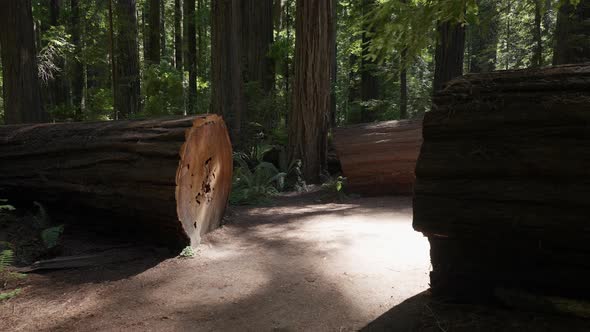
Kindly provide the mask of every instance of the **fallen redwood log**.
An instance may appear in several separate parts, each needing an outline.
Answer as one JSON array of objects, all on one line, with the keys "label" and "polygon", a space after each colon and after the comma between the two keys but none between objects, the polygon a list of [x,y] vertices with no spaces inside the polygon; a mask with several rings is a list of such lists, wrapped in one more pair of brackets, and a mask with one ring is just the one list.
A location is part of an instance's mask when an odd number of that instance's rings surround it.
[{"label": "fallen redwood log", "polygon": [[451,81],[445,89],[434,96],[432,112],[426,113],[423,123],[424,141],[416,169],[417,178],[414,200],[414,228],[428,237],[431,245],[431,287],[435,293],[469,297],[479,293],[492,297],[495,288],[520,289],[538,293],[590,299],[590,231],[588,215],[590,195],[590,67],[587,63],[540,69],[521,70],[467,75]]},{"label": "fallen redwood log", "polygon": [[224,121],[216,115],[140,121],[11,125],[0,127],[0,198],[41,202],[52,213],[64,212],[78,216],[83,220],[96,216],[115,223],[130,226],[133,232],[147,232],[159,240],[165,239],[172,248],[198,244],[203,234],[219,226],[227,204],[232,178],[232,148]]},{"label": "fallen redwood log", "polygon": [[367,195],[412,194],[415,180],[415,168],[422,141],[422,120],[403,120],[401,121],[391,121],[342,127],[334,129],[333,136],[333,141],[344,175],[348,181],[347,186],[349,191]]}]

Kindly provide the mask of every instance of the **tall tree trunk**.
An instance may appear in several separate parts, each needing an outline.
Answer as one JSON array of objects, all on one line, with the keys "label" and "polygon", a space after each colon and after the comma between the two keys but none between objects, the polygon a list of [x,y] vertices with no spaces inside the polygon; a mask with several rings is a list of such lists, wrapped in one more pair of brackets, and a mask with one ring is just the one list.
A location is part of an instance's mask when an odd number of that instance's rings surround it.
[{"label": "tall tree trunk", "polygon": [[[66,88],[65,81],[63,73],[64,65],[65,65],[64,60],[61,58],[56,61],[56,65],[60,70],[55,72],[52,79],[48,83],[48,87],[50,91],[50,97],[52,105],[62,105],[66,103],[67,99]],[[60,25],[61,0],[50,0],[50,26],[56,27]]]},{"label": "tall tree trunk", "polygon": [[571,63],[580,63],[590,61],[590,25],[588,22],[590,19],[590,0],[581,0],[577,6],[569,4],[565,4],[560,8],[555,36],[555,43],[553,63],[555,65]]},{"label": "tall tree trunk", "polygon": [[335,128],[337,123],[336,85],[337,85],[337,72],[338,68],[337,57],[337,13],[338,1],[333,1],[332,6],[331,19],[332,17],[331,35],[331,46],[330,44],[331,52],[331,95],[330,124],[330,128]]},{"label": "tall tree trunk", "polygon": [[401,51],[400,58],[400,119],[408,119],[408,95],[407,72],[407,50],[405,49]]},{"label": "tall tree trunk", "polygon": [[241,47],[243,74],[243,78],[245,82],[258,82],[263,91],[271,91],[274,87],[274,67],[272,61],[268,56],[273,39],[273,0],[241,0]]},{"label": "tall tree trunk", "polygon": [[465,43],[465,28],[459,24],[450,22],[443,22],[438,24],[438,39],[436,47],[435,60],[435,69],[433,87],[434,92],[441,90],[446,82],[454,78],[462,75],[463,71],[463,66]]},{"label": "tall tree trunk", "polygon": [[0,4],[0,36],[3,82],[5,94],[4,124],[43,122],[48,119],[41,103],[40,90],[38,79],[38,70],[36,57],[35,38],[31,4],[31,0],[2,0]]},{"label": "tall tree trunk", "polygon": [[[292,68],[290,60],[288,54],[284,60],[284,70],[285,90],[285,94],[288,98],[285,98],[285,108],[287,115],[285,118],[285,126],[288,127],[291,110],[291,98],[292,94],[291,89],[291,74]],[[286,32],[287,42],[290,46],[291,42],[291,15],[289,3],[286,3],[284,7],[285,7],[285,17],[284,21]]]},{"label": "tall tree trunk", "polygon": [[211,112],[223,115],[230,127],[230,134],[235,147],[241,144],[240,138],[242,123],[242,114],[244,110],[243,82],[241,68],[240,43],[240,18],[240,0],[213,0],[211,13],[212,25],[211,47],[212,51],[211,61],[212,65],[212,89]]},{"label": "tall tree trunk", "polygon": [[470,40],[471,52],[468,59],[469,63],[469,71],[474,73],[495,71],[497,56],[498,32],[497,34],[498,25],[497,0],[478,0],[480,22],[478,25],[470,26]]},{"label": "tall tree trunk", "polygon": [[[380,99],[379,82],[377,75],[376,77],[377,67],[377,63],[373,60],[368,59],[369,53],[368,48],[371,42],[373,30],[370,27],[370,22],[363,21],[361,68],[361,100],[366,103],[362,106],[361,121],[364,122],[372,122],[376,120],[378,115],[375,109],[366,105],[368,101]],[[375,0],[362,0],[362,15],[366,18],[369,12],[375,8]]]},{"label": "tall tree trunk", "polygon": [[[256,93],[248,94],[245,97],[245,102],[247,106],[252,100],[252,98],[263,98],[271,96],[274,91],[274,64],[272,60],[269,56],[270,48],[273,41],[273,0],[241,0],[241,53],[242,77],[245,84],[250,84],[252,93],[256,89]],[[246,124],[250,121],[256,121],[268,127],[274,126],[274,116],[264,118],[266,112],[259,112],[260,114],[248,114],[248,107],[245,107],[242,114],[241,119],[242,124]],[[247,135],[246,131],[242,134]]]},{"label": "tall tree trunk", "polygon": [[290,115],[289,128],[289,154],[291,160],[300,159],[303,163],[303,173],[305,180],[311,183],[319,183],[321,172],[326,169],[327,159],[327,138],[330,108],[330,51],[332,35],[332,0],[297,0],[296,23],[295,74],[293,97],[293,108]]},{"label": "tall tree trunk", "polygon": [[146,63],[151,64],[159,64],[160,62],[160,6],[160,0],[149,0],[148,28],[148,35],[149,40],[147,54]]},{"label": "tall tree trunk", "polygon": [[541,67],[543,64],[543,52],[542,29],[542,10],[543,0],[535,0],[535,19],[533,32],[534,48],[533,54],[531,62],[533,67]]},{"label": "tall tree trunk", "polygon": [[[79,121],[83,119],[83,112],[82,108],[83,102],[84,74],[84,68],[79,57],[72,57],[72,72],[71,81],[72,101],[75,112],[75,119]],[[75,54],[81,54],[82,52],[81,29],[79,0],[70,0],[70,8],[71,12],[70,14],[71,36],[74,47]]]},{"label": "tall tree trunk", "polygon": [[136,8],[136,0],[117,0],[116,13],[117,21],[116,19],[117,36],[115,44],[115,62],[116,66],[115,91],[115,117],[118,119],[123,119],[140,112],[140,87],[138,35]]},{"label": "tall tree trunk", "polygon": [[183,66],[182,40],[182,4],[181,0],[175,0],[174,29],[174,35],[175,57],[175,66],[177,70],[182,70]]},{"label": "tall tree trunk", "polygon": [[165,7],[166,0],[161,0],[160,5],[160,38],[161,58],[165,58],[167,55],[167,47],[166,38],[167,40],[166,26],[165,21],[166,23],[166,5]]},{"label": "tall tree trunk", "polygon": [[196,27],[195,22],[196,18],[195,13],[195,0],[183,0],[184,10],[184,51],[184,63],[185,69],[189,74],[189,78],[187,90],[187,114],[196,114],[197,79],[196,48]]},{"label": "tall tree trunk", "polygon": [[197,26],[197,76],[202,78],[206,76],[206,70],[205,51],[206,47],[205,43],[207,31],[205,26],[208,26],[208,22],[203,22],[203,11],[206,9],[203,3],[204,0],[197,0],[197,14],[200,19],[199,20]]}]

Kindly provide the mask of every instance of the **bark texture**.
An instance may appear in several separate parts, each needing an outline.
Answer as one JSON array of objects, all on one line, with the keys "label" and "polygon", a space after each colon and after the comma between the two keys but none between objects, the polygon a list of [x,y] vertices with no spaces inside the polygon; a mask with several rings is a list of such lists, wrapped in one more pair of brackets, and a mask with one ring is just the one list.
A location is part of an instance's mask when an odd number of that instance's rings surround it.
[{"label": "bark texture", "polygon": [[183,9],[184,21],[184,63],[185,69],[189,74],[187,97],[187,114],[196,114],[197,86],[197,63],[196,32],[196,27],[195,22],[196,18],[195,5],[195,0],[183,0],[184,10]]},{"label": "bark texture", "polygon": [[175,68],[181,71],[183,67],[183,63],[182,59],[183,55],[182,48],[182,4],[181,0],[174,0],[174,39],[175,61]]},{"label": "bark texture", "polygon": [[414,228],[430,238],[432,263],[431,284],[434,291],[459,296],[490,295],[495,287],[522,288],[554,294],[590,298],[590,287],[587,282],[590,275],[590,264],[586,258],[590,253],[590,232],[587,209],[590,204],[590,153],[590,112],[587,106],[590,100],[590,66],[562,66],[545,69],[513,71],[464,76],[451,82],[447,88],[434,97],[433,110],[425,115],[423,126],[424,141],[416,169],[417,178],[414,201]]},{"label": "bark texture", "polygon": [[273,0],[241,0],[241,48],[243,78],[245,82],[258,82],[262,91],[269,92],[274,89],[274,65],[271,58],[268,56],[273,39]]},{"label": "bark texture", "polygon": [[161,0],[149,0],[148,28],[148,38],[149,38],[146,62],[149,64],[160,64],[160,48],[161,50],[160,41],[161,41],[160,36],[160,10],[161,12],[160,3]]},{"label": "bark texture", "polygon": [[240,31],[241,23],[241,1],[235,0],[213,0],[211,14],[212,22],[211,61],[212,65],[211,69],[212,87],[211,113],[221,114],[228,121],[232,140],[235,145],[239,145],[242,122],[242,115],[244,111],[244,97],[240,45],[241,35]]},{"label": "bark texture", "polygon": [[291,160],[301,159],[303,163],[303,173],[305,180],[311,183],[319,182],[321,172],[326,169],[327,159],[327,137],[331,104],[330,99],[331,46],[332,0],[297,0],[296,24],[295,73],[293,96],[293,105],[289,121],[289,151]]},{"label": "bark texture", "polygon": [[5,0],[0,2],[0,37],[3,83],[5,98],[5,114],[4,122],[8,124],[42,122],[48,118],[42,106],[38,78],[34,29],[31,4],[31,0]]},{"label": "bark texture", "polygon": [[[83,116],[83,112],[82,108],[83,100],[84,76],[84,68],[81,61],[78,57],[73,57],[72,61],[72,70],[71,85],[72,103],[75,109],[75,116],[76,120],[82,120]],[[82,27],[80,19],[80,9],[79,0],[70,0],[70,20],[71,38],[75,53],[78,54],[82,54],[82,43],[81,39],[82,31]]]},{"label": "bark texture", "polygon": [[463,65],[465,45],[465,27],[453,22],[441,22],[438,27],[438,38],[435,55],[435,68],[433,88],[436,93],[443,88],[445,83],[456,77],[462,76],[463,70]]},{"label": "bark texture", "polygon": [[581,63],[590,61],[590,0],[581,0],[577,6],[569,4],[565,4],[560,8],[555,36],[555,43],[553,65]]},{"label": "bark texture", "polygon": [[117,34],[115,44],[115,63],[116,67],[115,88],[115,118],[120,119],[128,118],[129,116],[140,112],[141,108],[140,99],[140,82],[139,61],[138,38],[136,7],[136,0],[116,0],[116,22]]},{"label": "bark texture", "polygon": [[15,200],[35,200],[45,205],[50,213],[63,211],[81,216],[80,223],[96,216],[111,227],[124,225],[134,233],[146,232],[153,236],[154,242],[164,242],[173,248],[199,244],[201,235],[217,227],[221,221],[226,206],[232,179],[232,155],[231,146],[223,120],[216,115],[199,117],[161,120],[19,125],[0,127],[0,156],[4,162],[0,163],[0,196]]},{"label": "bark texture", "polygon": [[347,179],[347,191],[371,196],[384,195],[412,194],[415,180],[415,168],[422,142],[422,120],[407,120],[405,121],[391,121],[336,128],[333,132],[333,141],[344,175]]}]

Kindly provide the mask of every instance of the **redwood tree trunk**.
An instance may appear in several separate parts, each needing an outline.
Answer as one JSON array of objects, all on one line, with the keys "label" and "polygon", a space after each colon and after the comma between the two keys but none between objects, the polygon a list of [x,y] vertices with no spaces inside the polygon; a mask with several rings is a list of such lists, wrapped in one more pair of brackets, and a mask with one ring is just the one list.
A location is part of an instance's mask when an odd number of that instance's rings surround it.
[{"label": "redwood tree trunk", "polygon": [[558,16],[558,21],[555,36],[555,43],[553,63],[555,65],[573,63],[580,63],[590,61],[590,24],[587,23],[590,18],[590,0],[581,0],[577,7],[567,3],[561,7]]},{"label": "redwood tree trunk", "polygon": [[116,13],[117,21],[116,26],[118,30],[115,48],[116,63],[115,100],[115,117],[123,119],[140,112],[140,85],[139,62],[136,4],[136,0],[117,0],[116,9]]},{"label": "redwood tree trunk", "polygon": [[175,0],[174,29],[174,36],[175,58],[175,66],[177,70],[182,70],[183,66],[183,61],[182,55],[183,57],[182,46],[182,28],[181,24],[182,20],[182,5],[181,0]]},{"label": "redwood tree trunk", "polygon": [[195,0],[183,0],[184,10],[184,51],[184,63],[185,69],[189,74],[189,78],[187,96],[187,113],[192,114],[196,113],[197,79],[196,39],[195,12]]},{"label": "redwood tree trunk", "polygon": [[478,0],[479,14],[482,19],[478,25],[470,26],[470,52],[468,60],[469,62],[469,71],[475,73],[494,71],[496,66],[498,36],[497,32],[498,26],[497,0]]},{"label": "redwood tree trunk", "polygon": [[232,141],[236,146],[241,143],[240,136],[242,124],[242,115],[244,108],[243,83],[241,67],[240,40],[241,36],[240,29],[241,25],[240,0],[213,0],[211,9],[212,27],[211,45],[212,53],[211,61],[212,65],[212,88],[211,113],[222,114],[229,124]]},{"label": "redwood tree trunk", "polygon": [[151,64],[159,64],[160,60],[160,0],[149,0],[148,32],[149,38],[147,54],[146,63]]},{"label": "redwood tree trunk", "polygon": [[332,19],[332,0],[297,0],[296,23],[295,73],[293,97],[293,108],[290,114],[289,127],[289,151],[291,160],[301,159],[303,163],[303,174],[307,182],[319,183],[321,172],[326,168],[327,158],[327,136],[331,103],[330,102],[330,55]]},{"label": "redwood tree trunk", "polygon": [[0,2],[0,38],[3,80],[5,95],[4,123],[8,124],[40,122],[47,121],[47,116],[42,107],[38,79],[38,70],[36,57],[35,36],[33,24],[31,0],[5,0]]},{"label": "redwood tree trunk", "polygon": [[94,216],[106,227],[128,226],[133,234],[147,231],[155,242],[165,242],[169,246],[178,248],[199,243],[201,235],[219,226],[228,200],[232,177],[232,149],[223,120],[215,115],[163,120],[94,122],[3,126],[0,130],[0,192],[3,198],[18,201],[39,201],[53,213],[63,211],[81,216],[76,222],[89,222]]},{"label": "redwood tree trunk", "polygon": [[[361,98],[363,102],[380,99],[379,82],[378,78],[376,74],[377,70],[377,62],[366,58],[369,54],[368,48],[371,41],[373,32],[370,28],[370,22],[363,22],[362,46],[361,67]],[[375,121],[378,115],[377,110],[366,105],[362,105],[361,122],[367,123]],[[375,6],[375,0],[362,0],[362,11],[363,15],[367,15]]]},{"label": "redwood tree trunk", "polygon": [[535,20],[533,32],[534,50],[532,60],[532,67],[541,67],[543,64],[543,52],[542,29],[542,0],[535,0]]},{"label": "redwood tree trunk", "polygon": [[241,37],[243,76],[244,82],[259,82],[260,88],[264,91],[271,91],[274,87],[274,68],[272,60],[268,56],[273,39],[273,0],[241,0],[241,31],[242,35]]},{"label": "redwood tree trunk", "polygon": [[[82,107],[84,80],[84,68],[81,61],[78,57],[72,57],[71,92],[72,90],[72,101],[75,111],[75,120],[81,120],[83,119]],[[70,20],[72,44],[74,45],[75,54],[81,54],[82,50],[81,33],[80,11],[79,0],[70,0]]]},{"label": "redwood tree trunk", "polygon": [[445,83],[456,77],[461,76],[463,72],[463,66],[465,43],[465,27],[459,24],[450,22],[441,22],[438,27],[438,40],[436,48],[435,61],[435,70],[433,86],[435,92],[441,90]]}]

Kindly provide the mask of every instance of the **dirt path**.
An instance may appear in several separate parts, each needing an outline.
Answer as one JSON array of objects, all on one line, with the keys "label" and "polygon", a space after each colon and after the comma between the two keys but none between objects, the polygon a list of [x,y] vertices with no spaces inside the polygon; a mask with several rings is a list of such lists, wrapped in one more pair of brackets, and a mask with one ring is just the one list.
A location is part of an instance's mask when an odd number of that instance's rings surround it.
[{"label": "dirt path", "polygon": [[429,265],[428,241],[411,228],[411,202],[409,198],[355,199],[343,204],[319,204],[312,198],[282,198],[275,207],[237,209],[231,215],[229,224],[208,236],[193,259],[158,259],[153,251],[145,250],[145,259],[124,264],[84,270],[54,272],[41,275],[30,275],[20,296],[0,304],[0,330],[12,331],[69,330],[172,331],[176,330],[207,331],[326,330],[345,331],[359,329],[397,304],[427,288]]}]

